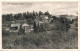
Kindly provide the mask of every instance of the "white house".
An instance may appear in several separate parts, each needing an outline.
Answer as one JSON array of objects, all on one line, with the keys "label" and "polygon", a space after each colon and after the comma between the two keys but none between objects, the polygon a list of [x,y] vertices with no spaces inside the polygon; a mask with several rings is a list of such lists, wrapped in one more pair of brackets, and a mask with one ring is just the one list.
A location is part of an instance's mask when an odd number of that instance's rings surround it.
[{"label": "white house", "polygon": [[22,25],[22,28],[26,31],[24,32],[29,32],[33,31],[33,27],[32,26],[25,23]]},{"label": "white house", "polygon": [[49,19],[47,15],[40,15],[40,17],[41,17],[43,21],[41,22],[44,22],[48,23],[48,19]]}]

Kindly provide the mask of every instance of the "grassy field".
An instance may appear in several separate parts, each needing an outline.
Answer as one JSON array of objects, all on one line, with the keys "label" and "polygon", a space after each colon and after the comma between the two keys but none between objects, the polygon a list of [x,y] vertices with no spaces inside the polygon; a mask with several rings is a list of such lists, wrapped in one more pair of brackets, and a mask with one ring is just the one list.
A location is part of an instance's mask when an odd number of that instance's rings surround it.
[{"label": "grassy field", "polygon": [[77,49],[78,47],[78,40],[77,31],[72,30],[72,31],[71,33],[71,29],[69,33],[69,31],[67,32],[65,32],[61,31],[63,32],[59,31],[54,31],[48,32],[50,31],[46,32],[34,33],[33,32],[26,34],[22,35],[18,35],[18,33],[11,33],[7,36],[4,36],[2,39],[3,44],[3,48],[6,49],[6,48],[9,49],[36,49],[34,48],[39,49]]}]

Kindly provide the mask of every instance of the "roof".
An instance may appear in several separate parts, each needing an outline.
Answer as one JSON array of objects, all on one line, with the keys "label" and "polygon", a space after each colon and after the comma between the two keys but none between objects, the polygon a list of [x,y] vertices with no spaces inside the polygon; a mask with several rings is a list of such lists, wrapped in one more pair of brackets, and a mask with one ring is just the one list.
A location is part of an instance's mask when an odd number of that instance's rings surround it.
[{"label": "roof", "polygon": [[11,24],[11,28],[12,27],[20,26],[20,24]]},{"label": "roof", "polygon": [[39,23],[44,23],[40,21],[39,21]]},{"label": "roof", "polygon": [[33,30],[35,29],[31,29],[29,30]]},{"label": "roof", "polygon": [[46,15],[40,15],[40,17],[47,19],[48,19],[48,16]]},{"label": "roof", "polygon": [[25,23],[21,26],[29,26],[29,25]]},{"label": "roof", "polygon": [[46,19],[48,19],[48,17],[43,17]]}]

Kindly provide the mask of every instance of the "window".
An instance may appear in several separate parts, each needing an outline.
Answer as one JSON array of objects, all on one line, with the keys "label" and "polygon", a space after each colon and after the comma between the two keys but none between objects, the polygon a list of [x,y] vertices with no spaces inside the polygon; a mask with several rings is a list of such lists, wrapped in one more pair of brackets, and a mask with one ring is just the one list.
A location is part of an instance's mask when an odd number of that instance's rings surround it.
[{"label": "window", "polygon": [[11,30],[18,30],[18,27],[10,27]]}]

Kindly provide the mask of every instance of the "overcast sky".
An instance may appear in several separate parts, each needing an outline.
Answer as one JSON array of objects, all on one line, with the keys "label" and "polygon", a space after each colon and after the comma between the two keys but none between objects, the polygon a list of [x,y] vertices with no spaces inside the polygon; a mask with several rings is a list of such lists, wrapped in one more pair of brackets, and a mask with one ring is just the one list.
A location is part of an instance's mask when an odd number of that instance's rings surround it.
[{"label": "overcast sky", "polygon": [[2,14],[7,14],[12,13],[16,14],[14,13],[19,13],[28,12],[26,11],[32,12],[33,10],[38,12],[39,11],[46,12],[44,11],[49,11],[49,13],[57,15],[64,14],[71,14],[76,15],[76,12],[78,12],[78,2],[3,2],[2,5]]}]

